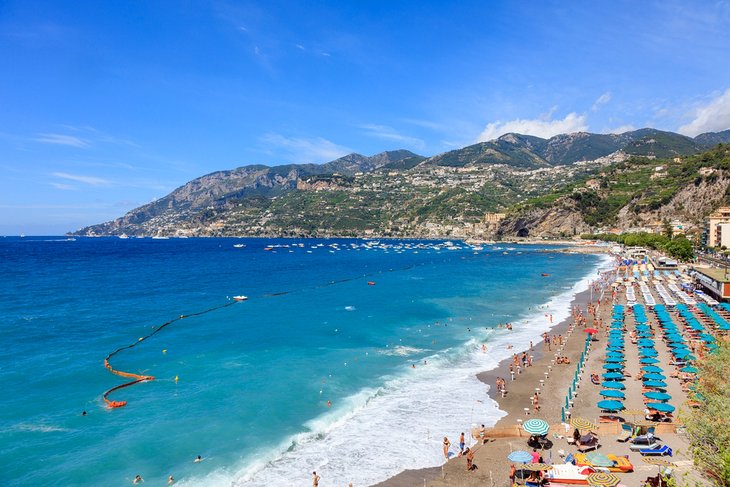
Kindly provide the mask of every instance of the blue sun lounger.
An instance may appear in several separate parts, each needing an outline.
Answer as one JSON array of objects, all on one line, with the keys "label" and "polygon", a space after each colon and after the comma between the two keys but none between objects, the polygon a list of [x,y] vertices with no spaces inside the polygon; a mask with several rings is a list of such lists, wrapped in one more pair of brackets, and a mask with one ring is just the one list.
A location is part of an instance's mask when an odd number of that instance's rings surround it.
[{"label": "blue sun lounger", "polygon": [[662,456],[667,455],[671,457],[674,454],[671,448],[665,445],[657,448],[652,448],[638,450],[642,456],[650,455],[648,456]]}]

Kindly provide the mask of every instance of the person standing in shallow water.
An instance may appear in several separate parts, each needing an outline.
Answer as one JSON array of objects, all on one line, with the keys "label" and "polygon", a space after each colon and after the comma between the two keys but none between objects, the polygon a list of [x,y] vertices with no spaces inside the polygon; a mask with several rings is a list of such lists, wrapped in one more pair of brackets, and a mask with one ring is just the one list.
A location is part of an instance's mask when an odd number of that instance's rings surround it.
[{"label": "person standing in shallow water", "polygon": [[448,437],[444,437],[443,444],[443,452],[446,459],[448,460],[449,456],[448,455],[449,448],[450,446],[450,442],[448,439]]},{"label": "person standing in shallow water", "polygon": [[320,479],[320,476],[315,472],[317,471],[313,471],[312,474],[312,483],[313,487],[318,487]]},{"label": "person standing in shallow water", "polygon": [[460,456],[464,454],[465,443],[465,439],[464,432],[462,432],[459,439],[460,452]]}]

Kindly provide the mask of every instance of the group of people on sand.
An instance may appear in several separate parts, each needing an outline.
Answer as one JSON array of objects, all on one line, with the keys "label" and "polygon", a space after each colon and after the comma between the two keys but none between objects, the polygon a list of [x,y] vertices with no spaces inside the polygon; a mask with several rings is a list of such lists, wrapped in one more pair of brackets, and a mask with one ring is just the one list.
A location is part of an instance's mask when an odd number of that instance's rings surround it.
[{"label": "group of people on sand", "polygon": [[[462,431],[459,438],[459,452],[458,457],[462,457],[462,456],[466,458],[466,465],[467,471],[472,471],[478,468],[473,462],[475,453],[474,450],[466,446],[465,439],[465,435]],[[449,451],[451,444],[448,437],[444,437],[443,442],[443,450],[444,456],[447,461],[449,460]],[[482,425],[482,429],[484,429],[484,425]]]},{"label": "group of people on sand", "polygon": [[546,332],[542,334],[543,340],[543,349],[545,350],[552,351],[552,348],[555,347],[562,346],[564,343],[564,337],[560,334],[554,334],[551,336]]},{"label": "group of people on sand", "polygon": [[555,363],[558,364],[570,364],[571,362],[568,356],[560,356],[556,358]]},{"label": "group of people on sand", "polygon": [[503,397],[507,392],[506,383],[505,379],[498,377],[497,376],[496,383],[497,390]]}]

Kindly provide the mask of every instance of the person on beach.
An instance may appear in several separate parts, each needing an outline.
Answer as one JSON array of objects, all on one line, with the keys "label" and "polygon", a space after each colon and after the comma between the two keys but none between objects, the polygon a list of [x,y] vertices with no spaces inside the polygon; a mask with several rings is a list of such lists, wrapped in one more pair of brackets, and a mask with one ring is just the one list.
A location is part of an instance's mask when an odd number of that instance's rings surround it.
[{"label": "person on beach", "polygon": [[533,407],[536,413],[540,411],[539,398],[537,392],[533,395],[532,401],[533,403]]},{"label": "person on beach", "polygon": [[511,464],[510,467],[509,478],[511,486],[512,485],[514,485],[516,477],[516,468],[514,464]]},{"label": "person on beach", "polygon": [[486,429],[484,424],[481,424],[481,426],[479,429],[479,435],[480,439],[482,442],[482,444],[485,444],[487,442],[486,435]]},{"label": "person on beach", "polygon": [[321,477],[318,475],[317,475],[316,471],[313,471],[312,474],[312,483],[313,487],[318,487]]},{"label": "person on beach", "polygon": [[443,452],[446,459],[448,460],[449,456],[449,454],[448,456],[450,446],[450,442],[448,439],[448,437],[444,437],[443,442]]},{"label": "person on beach", "polygon": [[465,444],[465,439],[464,432],[461,432],[459,440],[460,454],[460,456],[464,454]]},{"label": "person on beach", "polygon": [[469,471],[476,470],[476,466],[473,462],[474,458],[474,451],[468,448],[467,449],[466,455],[467,465],[467,471]]},{"label": "person on beach", "polygon": [[532,461],[532,463],[540,463],[540,455],[534,447],[531,453]]}]

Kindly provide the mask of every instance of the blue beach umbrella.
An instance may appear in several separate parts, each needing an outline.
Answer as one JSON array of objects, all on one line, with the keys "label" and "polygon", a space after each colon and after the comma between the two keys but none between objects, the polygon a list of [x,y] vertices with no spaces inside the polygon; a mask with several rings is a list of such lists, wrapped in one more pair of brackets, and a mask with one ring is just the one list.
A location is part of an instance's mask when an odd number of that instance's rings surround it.
[{"label": "blue beach umbrella", "polygon": [[615,411],[624,410],[624,405],[620,401],[614,400],[602,400],[597,403],[597,405],[601,410]]},{"label": "blue beach umbrella", "polygon": [[532,455],[525,451],[519,451],[519,450],[510,453],[507,458],[511,461],[519,463],[527,463],[532,461]]},{"label": "blue beach umbrella", "polygon": [[623,368],[623,366],[619,364],[614,364],[608,363],[610,364],[604,364],[603,367],[606,370],[622,370]]},{"label": "blue beach umbrella", "polygon": [[649,374],[644,374],[643,378],[646,382],[647,380],[651,381],[653,380],[662,381],[666,379],[666,376],[662,374],[656,373],[647,373]]},{"label": "blue beach umbrella", "polygon": [[601,384],[602,387],[606,389],[625,390],[626,386],[621,382],[615,381],[606,381]]},{"label": "blue beach umbrella", "polygon": [[607,372],[609,373],[602,374],[602,378],[610,380],[623,380],[625,376],[621,373],[617,372]]},{"label": "blue beach umbrella", "polygon": [[609,351],[606,355],[607,357],[611,357],[624,358],[624,356],[625,356],[623,352],[613,351]]},{"label": "blue beach umbrella", "polygon": [[643,385],[646,387],[658,389],[664,389],[668,388],[666,383],[662,381],[652,380],[647,380],[649,381],[644,381]]},{"label": "blue beach umbrella", "polygon": [[638,340],[637,345],[640,347],[654,347],[654,341],[650,339],[643,338],[643,339]]},{"label": "blue beach umbrella", "polygon": [[620,357],[610,356],[612,357],[607,357],[605,361],[607,363],[621,363],[625,362],[625,358],[624,357]]},{"label": "blue beach umbrella", "polygon": [[654,349],[650,349],[644,348],[646,349],[640,349],[639,353],[640,357],[656,357],[658,356],[658,352]]},{"label": "blue beach umbrella", "polygon": [[643,395],[648,398],[653,400],[664,401],[671,400],[672,396],[666,393],[659,392],[653,391],[648,391],[650,392],[645,392]]},{"label": "blue beach umbrella", "polygon": [[610,398],[625,399],[625,395],[623,392],[616,390],[606,389],[608,390],[603,390],[599,392],[600,395],[604,397]]},{"label": "blue beach umbrella", "polygon": [[640,359],[640,363],[643,364],[655,364],[660,362],[658,359],[649,357],[645,357],[645,358]]},{"label": "blue beach umbrella", "polygon": [[652,365],[647,365],[640,368],[645,372],[653,373],[655,372],[660,373],[664,371],[659,367]]},{"label": "blue beach umbrella", "polygon": [[664,412],[673,412],[675,409],[675,407],[669,404],[665,403],[647,403],[646,406],[649,409],[653,409],[657,411]]}]

